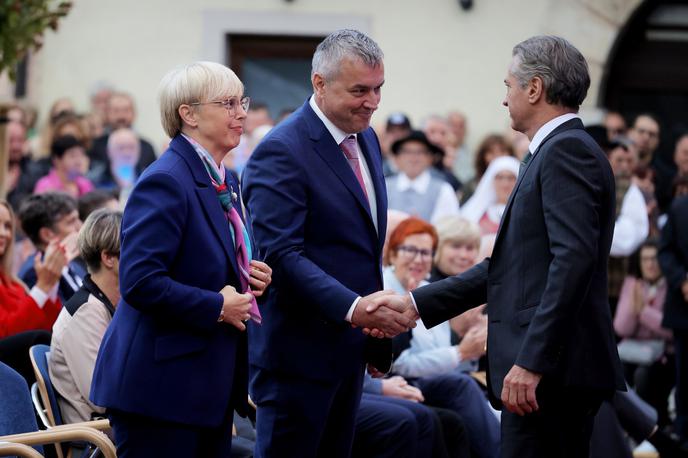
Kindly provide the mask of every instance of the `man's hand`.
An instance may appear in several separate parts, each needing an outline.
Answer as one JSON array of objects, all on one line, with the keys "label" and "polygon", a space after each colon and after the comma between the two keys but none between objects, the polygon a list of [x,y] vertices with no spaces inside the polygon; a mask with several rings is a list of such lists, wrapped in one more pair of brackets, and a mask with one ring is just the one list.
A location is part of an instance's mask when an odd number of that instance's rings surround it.
[{"label": "man's hand", "polygon": [[224,315],[223,321],[234,326],[242,332],[246,329],[244,322],[250,318],[249,311],[251,307],[251,301],[253,297],[252,293],[239,294],[233,286],[227,285],[219,292],[223,297],[223,304],[222,311]]},{"label": "man's hand", "polygon": [[682,291],[684,298],[684,300],[688,302],[688,279],[684,281],[682,285]]},{"label": "man's hand", "polygon": [[[373,298],[372,304],[368,306],[366,310],[371,313],[378,311],[381,308],[390,308],[394,310],[401,311],[408,321],[414,324],[404,331],[415,327],[415,323],[419,318],[418,314],[408,294],[404,295],[400,295],[393,293],[382,295]],[[380,338],[385,337],[385,332],[376,327],[362,329],[364,333],[373,337]]]},{"label": "man's hand", "polygon": [[471,360],[479,358],[485,353],[485,349],[487,336],[487,323],[479,324],[468,330],[457,347],[461,360]]},{"label": "man's hand", "polygon": [[62,270],[68,262],[65,250],[61,248],[57,240],[53,240],[48,246],[43,257],[40,252],[36,254],[34,260],[34,266],[37,278],[36,286],[47,295],[61,278]]},{"label": "man's hand", "polygon": [[504,379],[503,387],[501,395],[501,399],[504,405],[508,410],[521,416],[527,413],[531,413],[539,409],[536,398],[536,389],[542,377],[541,374],[535,373],[516,365],[514,365]]},{"label": "man's hand", "polygon": [[272,269],[265,263],[257,260],[251,260],[249,269],[250,271],[249,283],[254,296],[257,297],[261,297],[271,282]]},{"label": "man's hand", "polygon": [[424,398],[422,392],[417,388],[409,384],[403,377],[397,376],[390,377],[392,378],[382,380],[382,394],[386,396],[395,397],[404,399],[415,402],[423,402]]},{"label": "man's hand", "polygon": [[415,310],[412,316],[408,310],[408,305],[400,301],[393,299],[397,296],[393,292],[387,291],[381,291],[365,297],[361,298],[355,308],[351,318],[352,325],[363,328],[364,333],[379,338],[387,337],[390,338],[407,331],[409,329],[415,327]]}]

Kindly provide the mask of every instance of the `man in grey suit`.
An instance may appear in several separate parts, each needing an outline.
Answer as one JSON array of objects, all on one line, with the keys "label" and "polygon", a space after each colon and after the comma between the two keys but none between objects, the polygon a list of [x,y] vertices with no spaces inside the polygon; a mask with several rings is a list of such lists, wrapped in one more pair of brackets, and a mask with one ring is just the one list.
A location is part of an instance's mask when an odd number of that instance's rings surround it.
[{"label": "man in grey suit", "polygon": [[513,128],[527,135],[531,141],[516,184],[502,217],[492,256],[464,273],[416,290],[412,295],[378,299],[377,305],[411,306],[414,301],[425,327],[431,327],[487,301],[488,327],[488,378],[491,400],[496,407],[505,407],[502,416],[502,457],[587,457],[593,418],[603,400],[624,387],[607,301],[607,261],[613,232],[615,203],[614,178],[605,155],[585,131],[577,112],[586,95],[590,82],[586,61],[579,51],[563,38],[539,35],[516,45],[505,82],[507,93],[503,103],[509,110]]}]

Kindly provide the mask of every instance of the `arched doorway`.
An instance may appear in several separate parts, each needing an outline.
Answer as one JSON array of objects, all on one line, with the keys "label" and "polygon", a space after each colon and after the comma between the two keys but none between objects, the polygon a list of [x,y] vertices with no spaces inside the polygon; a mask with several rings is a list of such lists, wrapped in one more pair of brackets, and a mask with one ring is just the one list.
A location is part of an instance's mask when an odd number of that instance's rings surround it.
[{"label": "arched doorway", "polygon": [[677,0],[646,0],[636,9],[620,32],[609,54],[600,92],[600,106],[623,113],[630,122],[637,114],[648,112],[657,116],[661,126],[660,145],[656,155],[657,167],[669,175],[674,168],[673,161],[674,142],[681,133],[688,131],[688,2]]}]

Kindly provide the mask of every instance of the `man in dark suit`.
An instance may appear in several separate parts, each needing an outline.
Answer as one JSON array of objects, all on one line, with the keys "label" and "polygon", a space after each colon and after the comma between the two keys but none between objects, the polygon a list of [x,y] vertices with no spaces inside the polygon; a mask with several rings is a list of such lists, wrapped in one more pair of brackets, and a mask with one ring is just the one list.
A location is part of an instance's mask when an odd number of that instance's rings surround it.
[{"label": "man in dark suit", "polygon": [[383,55],[377,44],[363,33],[344,29],[328,36],[318,47],[313,57],[312,80],[314,95],[290,117],[274,128],[254,151],[244,171],[244,189],[260,253],[274,270],[272,285],[261,310],[265,318],[261,326],[249,326],[250,392],[257,406],[257,457],[349,457],[366,360],[383,371],[391,364],[391,342],[363,336],[360,327],[380,327],[388,337],[414,326],[414,321],[387,309],[382,316],[364,311],[371,302],[369,295],[382,289],[381,255],[386,225],[387,202],[379,142],[369,123],[379,103],[384,76]]},{"label": "man in dark suit", "polygon": [[431,327],[482,303],[488,303],[488,381],[493,404],[506,406],[502,414],[502,457],[586,457],[594,416],[603,400],[624,387],[607,301],[607,261],[614,225],[614,179],[606,156],[586,132],[576,113],[586,94],[590,81],[586,62],[580,52],[564,39],[548,36],[530,38],[514,47],[513,58],[506,79],[507,93],[503,104],[508,107],[513,128],[527,135],[531,142],[517,182],[508,202],[498,231],[492,256],[464,273],[416,290],[412,296],[378,299],[378,303],[393,301],[397,307],[414,301],[425,326]]},{"label": "man in dark suit", "polygon": [[[44,253],[50,243],[57,240],[64,248],[70,261],[63,270],[57,292],[60,299],[64,304],[81,287],[83,279],[87,273],[85,265],[81,259],[77,257],[76,238],[82,224],[78,214],[76,200],[67,194],[59,192],[48,192],[29,196],[22,202],[18,215],[23,230],[34,245],[39,253]],[[19,269],[18,276],[30,289],[37,283],[37,274],[34,266],[35,254],[29,256]]]},{"label": "man in dark suit", "polygon": [[667,280],[669,289],[664,311],[663,326],[673,330],[676,353],[676,418],[675,425],[677,434],[684,443],[684,448],[688,449],[688,195],[676,199],[672,204],[668,213],[668,220],[663,229],[658,258],[663,272]]}]

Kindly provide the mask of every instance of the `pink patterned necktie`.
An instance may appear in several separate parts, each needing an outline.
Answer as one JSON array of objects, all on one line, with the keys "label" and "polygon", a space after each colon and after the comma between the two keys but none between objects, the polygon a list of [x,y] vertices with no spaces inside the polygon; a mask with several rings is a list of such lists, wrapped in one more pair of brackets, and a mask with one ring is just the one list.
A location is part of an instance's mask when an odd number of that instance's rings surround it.
[{"label": "pink patterned necktie", "polygon": [[360,162],[356,142],[356,138],[352,135],[343,140],[340,146],[351,167],[355,174],[361,188],[367,200],[368,200],[368,196],[362,174]]}]

